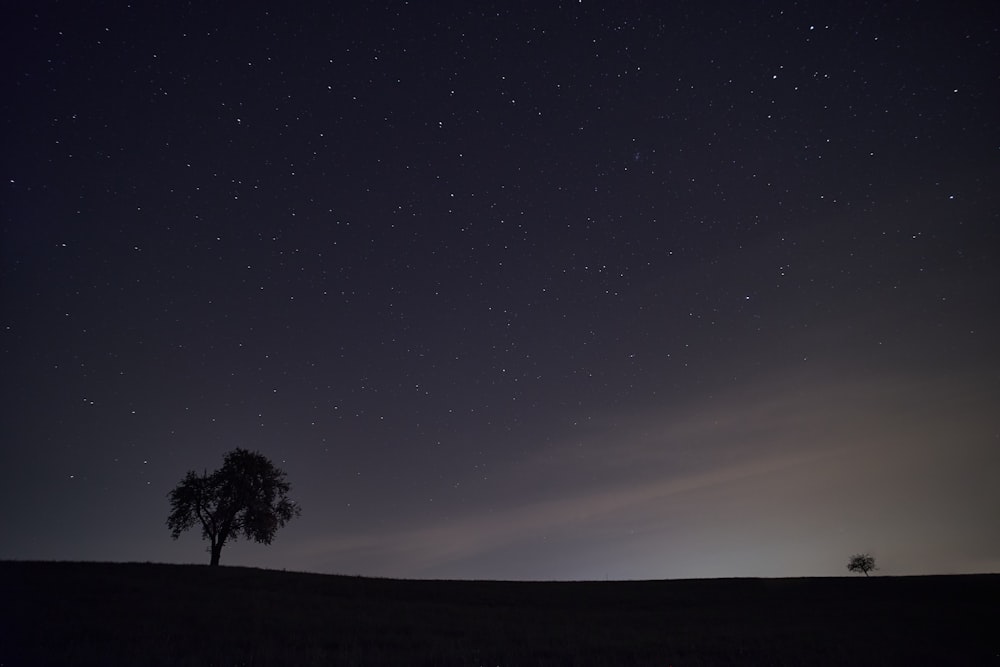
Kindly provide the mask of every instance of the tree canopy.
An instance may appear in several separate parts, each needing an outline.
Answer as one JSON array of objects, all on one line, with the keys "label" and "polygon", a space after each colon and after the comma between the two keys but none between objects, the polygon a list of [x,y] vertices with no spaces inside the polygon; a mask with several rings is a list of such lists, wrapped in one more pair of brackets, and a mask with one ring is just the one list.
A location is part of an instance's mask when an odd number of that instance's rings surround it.
[{"label": "tree canopy", "polygon": [[300,513],[300,507],[286,496],[291,488],[285,477],[285,473],[264,456],[259,453],[237,448],[225,455],[222,467],[212,473],[189,471],[180,483],[169,494],[171,511],[167,520],[173,539],[197,524],[201,525],[203,539],[209,539],[210,565],[218,565],[223,545],[242,536],[257,543],[270,544],[277,530]]},{"label": "tree canopy", "polygon": [[859,572],[867,576],[869,572],[876,569],[874,556],[867,553],[856,554],[851,557],[847,566],[847,569],[852,572]]}]

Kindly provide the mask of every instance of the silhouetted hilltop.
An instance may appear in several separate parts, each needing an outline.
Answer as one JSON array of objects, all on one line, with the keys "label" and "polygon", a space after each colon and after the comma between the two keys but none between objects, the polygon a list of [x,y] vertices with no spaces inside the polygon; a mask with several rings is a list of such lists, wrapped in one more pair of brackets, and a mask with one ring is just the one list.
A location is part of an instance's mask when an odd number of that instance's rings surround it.
[{"label": "silhouetted hilltop", "polygon": [[193,565],[0,561],[0,665],[663,665],[1000,665],[1000,638],[994,617],[1000,594],[1000,575],[597,582],[529,582],[397,580]]}]

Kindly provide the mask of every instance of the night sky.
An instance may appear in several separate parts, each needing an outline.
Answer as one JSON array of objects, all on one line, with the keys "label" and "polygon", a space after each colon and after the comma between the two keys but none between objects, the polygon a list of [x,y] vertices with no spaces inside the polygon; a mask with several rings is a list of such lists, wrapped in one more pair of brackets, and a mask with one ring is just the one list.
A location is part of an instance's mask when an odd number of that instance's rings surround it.
[{"label": "night sky", "polygon": [[170,540],[167,495],[188,470],[215,469],[235,446],[259,451],[285,470],[302,513],[267,546],[240,541],[224,549],[221,563],[347,574],[431,578],[572,579],[844,575],[850,554],[871,551],[885,575],[1000,571],[1000,20],[993,3],[765,2],[275,3],[269,10],[242,3],[33,2],[4,12],[2,69],[2,412],[0,416],[0,559],[209,562],[197,529]]}]

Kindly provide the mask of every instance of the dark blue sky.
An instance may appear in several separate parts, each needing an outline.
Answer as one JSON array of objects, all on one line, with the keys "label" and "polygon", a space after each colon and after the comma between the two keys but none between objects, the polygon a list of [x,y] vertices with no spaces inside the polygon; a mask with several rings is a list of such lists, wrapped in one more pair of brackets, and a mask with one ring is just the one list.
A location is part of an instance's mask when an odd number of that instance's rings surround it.
[{"label": "dark blue sky", "polygon": [[1000,361],[998,54],[997,13],[984,4],[770,3],[457,3],[284,7],[49,2],[18,11],[4,27],[2,270],[2,558],[207,562],[196,533],[169,540],[166,495],[188,469],[214,469],[232,447],[256,448],[285,469],[304,512],[267,547],[237,542],[223,552],[222,563],[406,577],[557,578],[840,575],[850,554],[870,550],[888,574],[997,571]]}]

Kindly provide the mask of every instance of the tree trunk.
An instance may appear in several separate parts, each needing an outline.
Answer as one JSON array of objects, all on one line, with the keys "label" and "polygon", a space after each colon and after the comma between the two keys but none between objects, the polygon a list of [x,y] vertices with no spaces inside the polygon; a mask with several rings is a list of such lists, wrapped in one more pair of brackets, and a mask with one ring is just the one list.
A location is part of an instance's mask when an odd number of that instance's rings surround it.
[{"label": "tree trunk", "polygon": [[212,543],[210,549],[211,557],[210,562],[210,566],[218,566],[221,554],[222,547],[222,543]]}]

